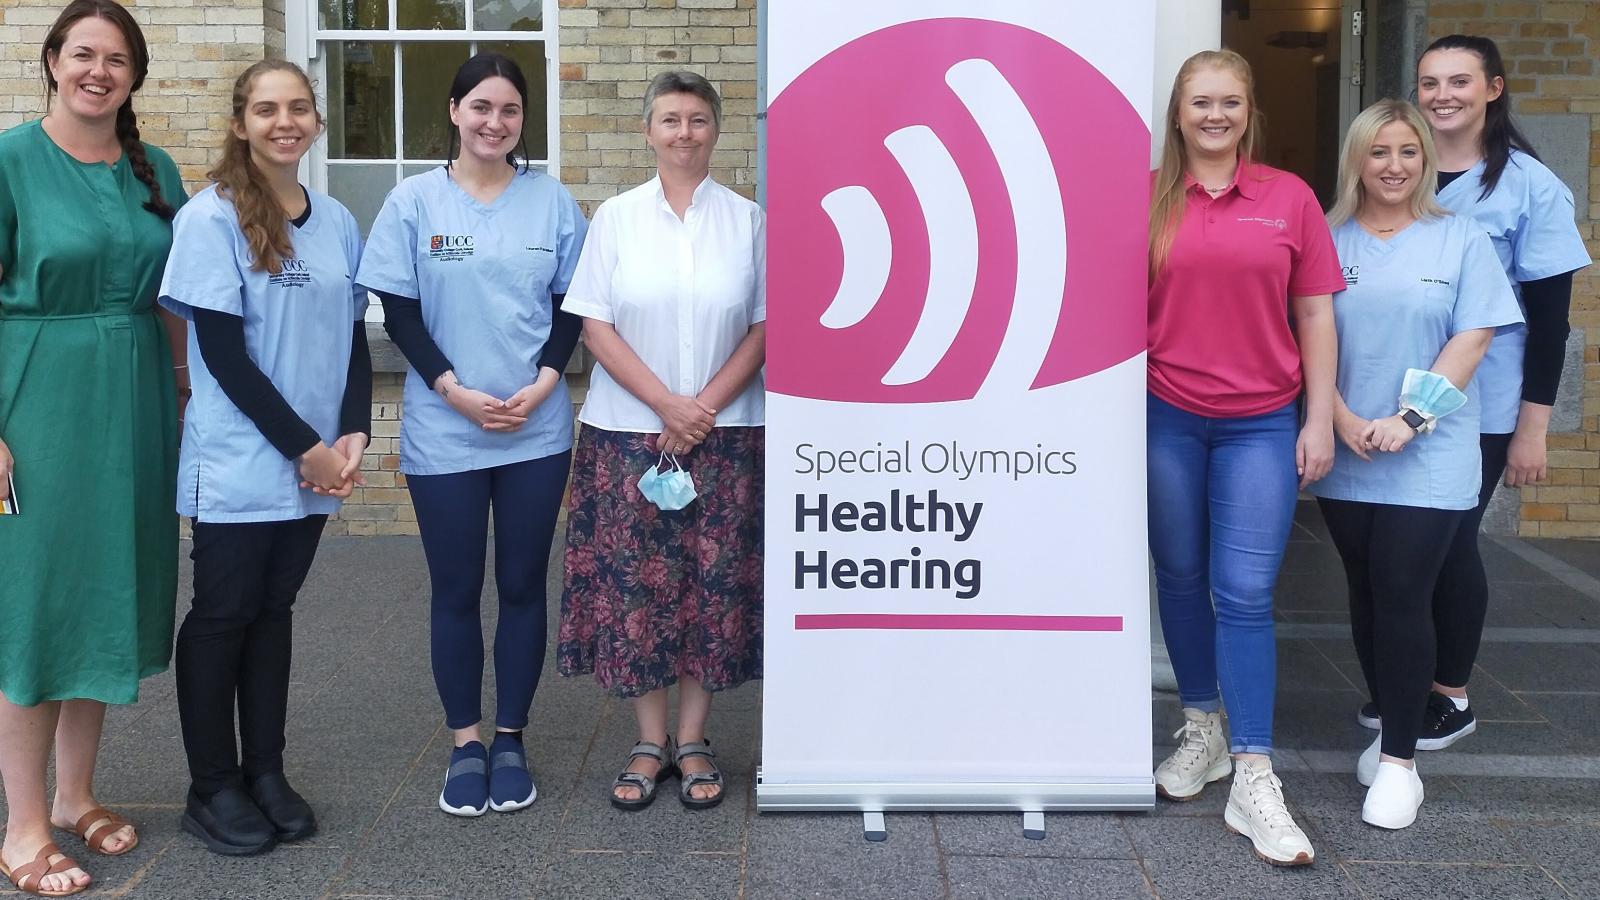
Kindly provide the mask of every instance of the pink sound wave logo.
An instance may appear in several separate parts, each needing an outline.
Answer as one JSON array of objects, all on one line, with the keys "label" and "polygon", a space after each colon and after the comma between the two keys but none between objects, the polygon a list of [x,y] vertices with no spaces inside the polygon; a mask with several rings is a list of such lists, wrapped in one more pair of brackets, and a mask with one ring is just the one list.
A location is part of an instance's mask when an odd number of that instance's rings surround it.
[{"label": "pink sound wave logo", "polygon": [[769,320],[782,339],[768,345],[768,388],[782,394],[837,401],[917,403],[968,399],[993,392],[1011,394],[1070,381],[1123,362],[1145,349],[1144,277],[1149,148],[1145,124],[1116,86],[1069,48],[1024,27],[984,20],[936,19],[900,24],[856,39],[813,64],[775,99],[769,111]]}]

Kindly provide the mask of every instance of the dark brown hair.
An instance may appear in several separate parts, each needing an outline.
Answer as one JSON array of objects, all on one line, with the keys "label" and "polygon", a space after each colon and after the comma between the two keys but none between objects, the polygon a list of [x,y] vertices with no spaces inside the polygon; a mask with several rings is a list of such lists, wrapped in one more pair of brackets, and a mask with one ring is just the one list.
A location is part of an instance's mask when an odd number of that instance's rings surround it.
[{"label": "dark brown hair", "polygon": [[40,56],[42,75],[49,95],[54,95],[58,87],[51,70],[51,59],[58,58],[71,28],[80,20],[92,17],[108,20],[121,31],[130,49],[134,78],[128,98],[117,111],[115,126],[117,139],[135,175],[148,189],[150,199],[142,206],[153,213],[169,221],[175,214],[175,209],[163,199],[154,168],[150,162],[141,139],[131,100],[143,84],[149,65],[148,47],[138,24],[124,7],[113,0],[72,0],[60,14],[45,37]]},{"label": "dark brown hair", "polygon": [[[260,168],[252,160],[249,143],[230,129],[224,141],[221,161],[207,175],[219,186],[219,190],[234,206],[241,229],[250,247],[251,265],[254,270],[277,274],[281,272],[283,259],[292,256],[293,247],[288,228],[288,217]],[[315,94],[310,79],[297,64],[281,59],[266,59],[253,64],[236,78],[233,88],[231,106],[232,123],[242,127],[251,91],[257,78],[266,73],[275,71],[292,73],[299,78],[314,106]],[[323,118],[318,112],[317,119],[320,127]]]},{"label": "dark brown hair", "polygon": [[1487,102],[1481,144],[1486,165],[1479,181],[1482,187],[1479,200],[1485,199],[1493,192],[1509,160],[1513,148],[1538,160],[1539,156],[1530,142],[1517,127],[1512,117],[1510,91],[1506,84],[1506,68],[1497,45],[1491,38],[1458,34],[1452,34],[1437,39],[1424,50],[1423,56],[1436,51],[1461,50],[1473,53],[1479,57],[1485,80],[1491,84],[1497,78],[1502,79],[1501,95]]},{"label": "dark brown hair", "polygon": [[[519,95],[523,108],[525,129],[528,103],[528,89],[525,76],[516,62],[501,54],[490,52],[482,52],[470,58],[460,66],[452,81],[448,94],[451,106],[457,106],[480,84],[489,78],[500,77],[510,82]],[[526,171],[528,165],[524,131],[519,133],[517,145],[504,156],[508,164],[520,171]],[[449,141],[445,164],[446,170],[451,167],[458,153],[459,141],[459,128],[452,124],[448,127]]]}]

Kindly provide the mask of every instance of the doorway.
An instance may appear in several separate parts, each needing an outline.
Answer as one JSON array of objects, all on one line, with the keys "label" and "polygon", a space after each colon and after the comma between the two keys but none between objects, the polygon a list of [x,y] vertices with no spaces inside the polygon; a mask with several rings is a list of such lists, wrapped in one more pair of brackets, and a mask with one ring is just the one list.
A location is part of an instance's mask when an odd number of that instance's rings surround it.
[{"label": "doorway", "polygon": [[1364,72],[1363,46],[1364,0],[1222,0],[1222,44],[1247,58],[1255,74],[1257,99],[1265,118],[1264,163],[1297,174],[1311,186],[1325,207],[1331,203],[1337,183],[1339,145],[1348,123],[1362,107]]}]

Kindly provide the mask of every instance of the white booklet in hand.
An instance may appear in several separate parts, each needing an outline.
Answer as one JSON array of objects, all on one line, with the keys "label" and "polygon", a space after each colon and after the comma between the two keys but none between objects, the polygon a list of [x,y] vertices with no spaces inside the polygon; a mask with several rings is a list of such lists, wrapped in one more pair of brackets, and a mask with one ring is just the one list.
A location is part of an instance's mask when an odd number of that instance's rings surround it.
[{"label": "white booklet in hand", "polygon": [[8,473],[8,477],[9,492],[5,500],[0,500],[0,516],[7,515],[16,515],[20,512],[17,500],[17,495],[13,476]]}]

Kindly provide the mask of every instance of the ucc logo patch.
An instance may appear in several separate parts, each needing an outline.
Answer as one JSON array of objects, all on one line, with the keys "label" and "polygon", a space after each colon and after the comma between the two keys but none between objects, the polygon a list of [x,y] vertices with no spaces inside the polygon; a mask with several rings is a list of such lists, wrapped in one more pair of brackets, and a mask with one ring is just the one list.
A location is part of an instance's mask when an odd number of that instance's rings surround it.
[{"label": "ucc logo patch", "polygon": [[312,278],[309,268],[305,260],[297,258],[287,258],[282,260],[280,272],[269,276],[269,284],[275,287],[304,287],[310,283]]},{"label": "ucc logo patch", "polygon": [[443,261],[461,260],[474,254],[474,239],[471,234],[465,235],[432,235],[429,240],[429,258],[434,260]]}]

